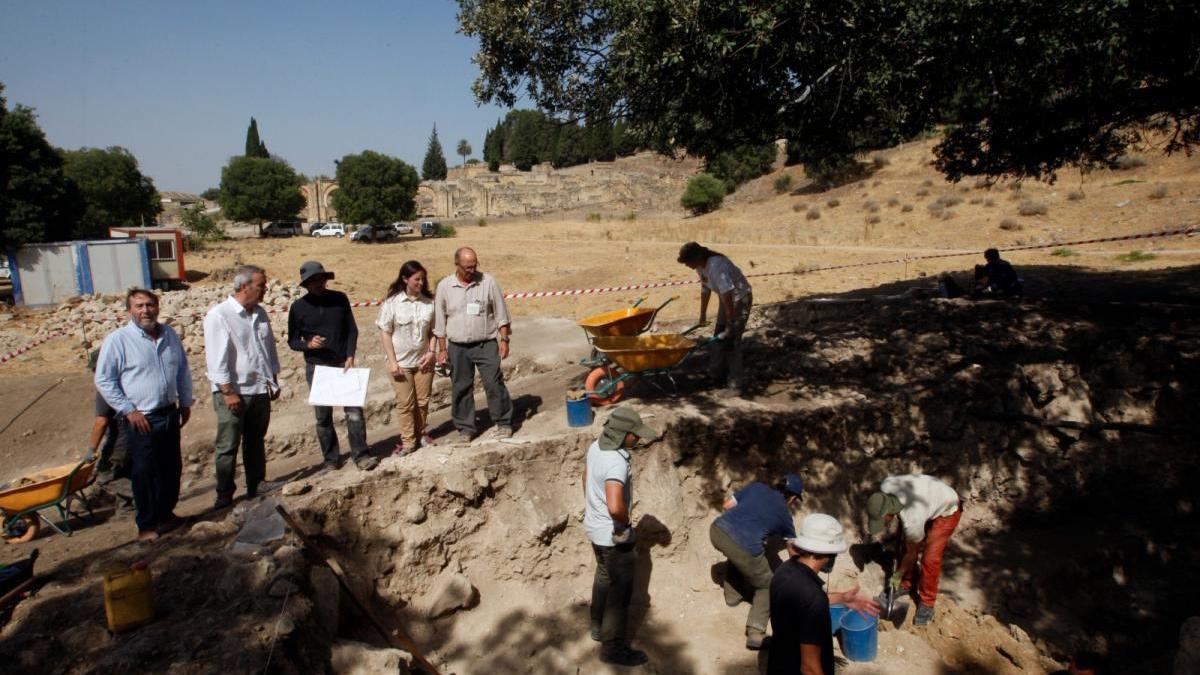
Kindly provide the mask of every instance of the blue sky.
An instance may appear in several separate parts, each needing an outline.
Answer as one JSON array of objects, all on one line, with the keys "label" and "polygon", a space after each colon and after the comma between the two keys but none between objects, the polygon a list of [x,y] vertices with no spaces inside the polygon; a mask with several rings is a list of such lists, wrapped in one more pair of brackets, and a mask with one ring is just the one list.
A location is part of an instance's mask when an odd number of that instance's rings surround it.
[{"label": "blue sky", "polygon": [[480,158],[485,132],[507,111],[495,106],[477,106],[469,89],[478,71],[470,60],[477,43],[457,33],[456,4],[449,0],[346,2],[80,2],[0,0],[0,77],[10,109],[17,103],[33,107],[51,144],[65,148],[123,146],[133,152],[158,189],[196,192],[218,185],[220,172],[229,157],[243,152],[246,127],[253,114],[268,148],[308,175],[335,173],[334,159],[368,149],[399,157],[419,169],[435,122],[450,166],[462,161],[454,154],[458,139],[466,138]]}]

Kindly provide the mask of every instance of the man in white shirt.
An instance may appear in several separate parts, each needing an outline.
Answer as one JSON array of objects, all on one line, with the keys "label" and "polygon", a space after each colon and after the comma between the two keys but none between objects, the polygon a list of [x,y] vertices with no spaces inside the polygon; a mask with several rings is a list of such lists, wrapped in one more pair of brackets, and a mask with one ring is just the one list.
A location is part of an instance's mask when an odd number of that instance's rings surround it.
[{"label": "man in white shirt", "polygon": [[206,314],[203,324],[208,379],[212,382],[213,404],[217,417],[215,452],[217,494],[214,509],[232,505],[238,448],[241,444],[247,497],[256,497],[259,485],[265,477],[265,437],[270,421],[270,402],[278,398],[280,387],[278,383],[279,364],[274,337],[267,313],[259,304],[265,294],[267,279],[263,268],[245,264],[235,270],[233,294]]},{"label": "man in white shirt", "polygon": [[[871,536],[879,536],[897,516],[900,521],[902,551],[889,584],[908,593],[913,589],[913,576],[919,576],[918,593],[919,605],[914,618],[914,625],[926,625],[932,620],[940,575],[943,555],[951,535],[961,519],[962,511],[959,496],[951,486],[931,476],[915,473],[887,477],[882,483],[879,491],[871,495],[867,502],[868,530]],[[918,556],[920,560],[920,568],[918,573]]]},{"label": "man in white shirt", "polygon": [[636,552],[630,514],[632,499],[629,450],[640,440],[653,440],[659,434],[642,422],[641,418],[631,407],[623,406],[615,409],[606,422],[600,438],[588,448],[583,482],[585,501],[584,529],[592,545],[597,564],[594,576],[590,611],[592,639],[602,643],[600,658],[605,663],[623,666],[640,666],[649,661],[644,652],[631,648],[625,633],[628,609],[632,594]]}]

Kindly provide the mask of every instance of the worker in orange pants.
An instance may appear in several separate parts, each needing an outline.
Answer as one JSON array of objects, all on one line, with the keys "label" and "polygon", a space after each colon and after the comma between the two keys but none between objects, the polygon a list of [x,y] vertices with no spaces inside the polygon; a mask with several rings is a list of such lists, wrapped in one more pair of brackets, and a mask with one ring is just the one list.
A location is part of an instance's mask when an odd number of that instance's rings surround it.
[{"label": "worker in orange pants", "polygon": [[890,581],[891,586],[910,593],[916,576],[919,604],[914,619],[914,625],[926,625],[932,620],[945,549],[962,516],[959,496],[953,488],[936,478],[922,474],[908,474],[887,477],[876,492],[867,501],[868,529],[872,537],[881,534],[894,519],[899,518],[902,544],[900,558]]}]

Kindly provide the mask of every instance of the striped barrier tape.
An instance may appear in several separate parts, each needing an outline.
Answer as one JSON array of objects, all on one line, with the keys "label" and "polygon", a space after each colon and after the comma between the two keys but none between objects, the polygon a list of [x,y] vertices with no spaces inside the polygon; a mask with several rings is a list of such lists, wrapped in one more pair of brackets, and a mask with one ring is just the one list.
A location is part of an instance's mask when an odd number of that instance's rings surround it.
[{"label": "striped barrier tape", "polygon": [[0,355],[0,363],[5,363],[24,353],[29,351],[52,339],[66,334],[66,331],[59,330],[48,334],[13,351]]},{"label": "striped barrier tape", "polygon": [[[505,299],[529,299],[588,295],[689,285],[699,283],[699,279],[688,279],[594,288],[517,292],[503,294]],[[1116,242],[1190,235],[1200,233],[1200,228],[1193,226],[1181,228],[1136,234],[1020,246],[997,249],[1002,252],[1012,252]],[[957,252],[904,257],[878,261],[827,266],[777,272],[750,274],[746,278],[757,278],[806,274],[946,258],[976,256],[980,252]],[[59,331],[43,337],[15,351],[0,356],[0,363],[6,362],[60,335],[64,335],[66,331]],[[83,321],[100,322],[122,320],[122,316],[84,316]],[[374,299],[367,301],[350,302],[351,307],[380,306],[384,299]],[[267,309],[268,314],[279,314],[288,310]],[[202,317],[204,313],[193,313],[178,316]]]}]

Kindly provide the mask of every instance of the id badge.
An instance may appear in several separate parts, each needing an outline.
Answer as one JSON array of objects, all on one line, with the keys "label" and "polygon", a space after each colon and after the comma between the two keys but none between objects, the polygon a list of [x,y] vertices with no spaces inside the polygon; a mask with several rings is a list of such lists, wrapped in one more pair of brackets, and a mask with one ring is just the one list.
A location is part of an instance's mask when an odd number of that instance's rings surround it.
[{"label": "id badge", "polygon": [[482,306],[480,302],[473,301],[466,304],[466,314],[470,316],[480,316],[482,313]]}]

